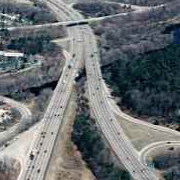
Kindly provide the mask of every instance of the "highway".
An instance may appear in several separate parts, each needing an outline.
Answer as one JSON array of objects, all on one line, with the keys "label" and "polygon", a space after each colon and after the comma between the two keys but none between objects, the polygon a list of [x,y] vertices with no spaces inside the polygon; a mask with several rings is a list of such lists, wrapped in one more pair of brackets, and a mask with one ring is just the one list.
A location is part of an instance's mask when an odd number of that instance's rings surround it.
[{"label": "highway", "polygon": [[[127,137],[118,123],[113,113],[110,108],[106,98],[103,94],[103,90],[102,77],[100,69],[99,60],[99,56],[96,42],[95,38],[91,29],[87,25],[88,34],[89,38],[86,38],[85,46],[86,54],[86,68],[88,84],[89,94],[90,98],[91,106],[95,114],[98,124],[107,140],[118,158],[124,165],[131,175],[135,180],[157,180],[160,178],[150,169],[149,169],[138,160],[138,156],[135,149]],[[90,44],[91,48],[89,46]]]},{"label": "highway", "polygon": [[[63,120],[63,116],[70,96],[74,80],[75,77],[78,71],[79,66],[82,61],[83,46],[82,39],[79,28],[70,27],[69,30],[70,36],[73,36],[71,53],[76,52],[76,56],[72,60],[71,64],[73,64],[71,68],[68,68],[68,63],[66,62],[60,79],[56,87],[48,107],[46,111],[42,121],[43,125],[42,129],[35,141],[29,155],[33,155],[33,158],[29,158],[27,162],[25,171],[21,175],[19,178],[21,180],[42,180],[44,177],[53,149],[57,134]],[[61,11],[61,15],[58,11],[59,17],[66,16],[66,14]],[[50,7],[57,11],[57,8],[52,3]]]},{"label": "highway", "polygon": [[[117,157],[124,165],[131,175],[134,180],[158,180],[159,178],[152,169],[147,168],[147,166],[140,162],[137,152],[123,131],[123,130],[117,121],[113,112],[109,106],[107,99],[103,93],[102,75],[101,74],[99,62],[99,55],[96,40],[91,28],[87,25],[81,25],[68,28],[69,30],[70,36],[73,36],[72,48],[70,54],[76,54],[75,58],[72,57],[73,65],[69,70],[67,62],[64,67],[63,72],[54,92],[52,98],[42,121],[44,125],[41,131],[35,141],[32,149],[29,155],[32,155],[27,162],[26,170],[22,174],[19,180],[43,180],[45,175],[57,135],[62,123],[64,114],[71,92],[75,75],[76,75],[84,53],[85,62],[88,85],[88,89],[91,107],[96,117],[97,122],[103,134]],[[65,20],[78,21],[83,19],[81,15],[70,7],[69,7],[59,0],[48,0],[48,4],[58,16]]]}]

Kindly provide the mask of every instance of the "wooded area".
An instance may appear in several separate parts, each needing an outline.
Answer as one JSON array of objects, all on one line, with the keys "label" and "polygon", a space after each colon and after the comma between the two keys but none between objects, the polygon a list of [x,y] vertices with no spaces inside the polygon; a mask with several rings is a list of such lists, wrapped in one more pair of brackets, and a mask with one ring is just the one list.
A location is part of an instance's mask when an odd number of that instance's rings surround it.
[{"label": "wooded area", "polygon": [[[83,84],[82,84],[77,88],[79,93],[77,101],[78,103],[77,115],[76,116],[73,128],[72,137],[73,142],[78,146],[78,150],[82,153],[83,159],[86,162],[93,173],[98,180],[130,180],[130,176],[129,173],[124,170],[120,169],[115,163],[112,157],[112,152],[110,152],[110,150],[106,145],[101,136],[94,119],[90,117],[89,107],[88,102],[89,104],[88,100],[84,95],[85,91],[84,90]],[[79,94],[83,94],[82,96]]]},{"label": "wooded area", "polygon": [[155,157],[153,161],[154,165],[155,163],[155,167],[163,172],[164,172],[164,176],[165,180],[179,180],[180,174],[180,154],[178,150],[174,150],[176,149],[170,147],[169,150],[169,152],[164,153],[161,155]]},{"label": "wooded area", "polygon": [[180,124],[180,70],[180,45],[173,44],[163,49],[147,53],[142,55],[136,56],[132,56],[130,61],[126,61],[122,59],[113,63],[114,64],[105,70],[111,72],[106,77],[107,82],[113,87],[114,91],[114,95],[121,97],[121,101],[119,104],[131,110],[132,114],[139,116],[145,115],[149,117],[159,117],[163,117],[158,120],[154,118],[154,120],[151,118],[151,121],[156,124],[161,124],[165,125],[169,123],[176,123]]},{"label": "wooded area", "polygon": [[104,77],[113,90],[114,95],[118,96],[121,100],[119,100],[118,104],[129,113],[136,117],[141,117],[152,123],[157,124],[171,126],[172,124],[176,124],[175,128],[179,131],[180,117],[179,89],[180,87],[179,78],[180,80],[179,67],[180,48],[179,39],[179,26],[177,25],[179,21],[178,10],[180,7],[180,2],[157,10],[153,10],[145,13],[130,12],[129,16],[107,19],[93,26],[95,32],[99,37],[99,44],[101,52],[101,62],[104,72]]},{"label": "wooded area", "polygon": [[0,12],[3,13],[11,15],[19,15],[19,18],[15,20],[18,21],[26,20],[28,23],[28,21],[32,24],[42,24],[47,23],[56,22],[56,19],[54,15],[50,11],[44,3],[36,0],[32,0],[34,1],[33,4],[27,4],[17,3],[10,1],[0,1]]},{"label": "wooded area", "polygon": [[124,3],[136,5],[147,6],[155,6],[167,3],[170,3],[177,0],[170,0],[172,1],[166,0],[112,0],[114,1]]},{"label": "wooded area", "polygon": [[133,10],[129,7],[123,6],[116,4],[104,2],[89,2],[87,3],[80,3],[74,4],[74,6],[73,7],[81,12],[86,17],[100,17],[105,16],[112,15],[120,13],[129,12]]}]

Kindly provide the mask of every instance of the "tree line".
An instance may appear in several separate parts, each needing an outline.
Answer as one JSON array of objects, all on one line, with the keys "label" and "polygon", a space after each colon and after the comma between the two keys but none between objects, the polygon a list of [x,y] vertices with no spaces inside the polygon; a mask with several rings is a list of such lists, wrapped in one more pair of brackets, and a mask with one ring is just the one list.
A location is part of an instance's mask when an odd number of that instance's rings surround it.
[{"label": "tree line", "polygon": [[160,118],[158,122],[154,121],[159,124],[174,123],[180,123],[180,70],[180,44],[172,44],[165,48],[160,50],[149,52],[145,54],[137,56],[133,56],[128,60],[126,61],[122,59],[116,61],[106,70],[107,74],[105,77],[106,81],[113,87],[113,91],[114,95],[122,97],[120,102],[119,100],[119,104],[129,109],[134,115],[139,116],[145,115],[151,117],[161,117],[166,119]]},{"label": "tree line", "polygon": [[[78,102],[77,114],[75,118],[74,126],[73,127],[72,138],[73,142],[77,145],[78,149],[81,153],[83,157],[83,158],[97,179],[102,180],[130,180],[130,176],[128,172],[117,167],[112,159],[112,154],[110,150],[102,139],[101,135],[97,126],[94,119],[90,117],[89,107],[88,103],[88,99],[83,95],[78,95],[77,104]],[[84,85],[80,84],[81,88],[79,87],[78,86],[78,91],[82,93],[86,93],[82,87]]]}]

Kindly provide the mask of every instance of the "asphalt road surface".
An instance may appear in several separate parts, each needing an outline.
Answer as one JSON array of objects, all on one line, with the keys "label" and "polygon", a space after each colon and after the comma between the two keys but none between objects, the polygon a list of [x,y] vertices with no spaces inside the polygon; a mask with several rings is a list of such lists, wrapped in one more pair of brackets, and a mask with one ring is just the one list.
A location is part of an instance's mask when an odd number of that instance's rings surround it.
[{"label": "asphalt road surface", "polygon": [[[38,180],[43,179],[49,162],[54,145],[56,138],[58,132],[62,122],[64,113],[70,96],[75,77],[78,71],[79,66],[82,58],[82,53],[83,48],[82,37],[79,32],[79,28],[71,27],[69,31],[71,33],[70,36],[73,36],[72,48],[71,51],[77,53],[75,57],[71,61],[72,68],[68,68],[68,63],[66,63],[63,72],[54,92],[52,98],[46,111],[43,120],[43,126],[41,131],[35,141],[32,149],[29,155],[33,155],[33,158],[29,158],[25,170],[19,178],[21,180]],[[65,16],[65,13],[61,12],[58,16]],[[55,7],[51,7],[55,10],[56,11]]]},{"label": "asphalt road surface", "polygon": [[99,56],[96,41],[91,29],[87,25],[88,37],[86,40],[85,45],[90,47],[85,47],[86,53],[86,68],[88,84],[91,106],[95,114],[98,123],[104,135],[117,156],[121,161],[134,179],[137,180],[158,180],[159,178],[152,169],[150,169],[144,165],[138,160],[138,156],[135,149],[127,137],[118,123],[110,107],[106,97],[104,97],[103,90],[102,77],[99,65]]},{"label": "asphalt road surface", "polygon": [[153,143],[147,146],[140,151],[139,155],[140,161],[144,164],[146,164],[147,163],[148,155],[155,155],[152,153],[156,152],[158,156],[158,152],[162,153],[162,150],[166,149],[166,150],[170,148],[170,149],[173,148],[179,148],[180,146],[180,141],[161,141],[159,142]]},{"label": "asphalt road surface", "polygon": [[[148,168],[139,161],[136,151],[118,123],[106,99],[103,95],[102,77],[99,65],[99,56],[96,41],[91,29],[88,25],[70,27],[69,31],[73,37],[72,48],[71,52],[76,54],[75,58],[72,59],[73,63],[72,68],[68,69],[68,64],[65,65],[63,72],[54,93],[43,119],[44,126],[36,139],[30,154],[33,154],[33,158],[29,159],[26,168],[19,180],[43,180],[49,162],[56,138],[58,132],[61,126],[63,119],[64,112],[66,108],[71,92],[74,80],[78,70],[79,65],[84,55],[86,67],[88,84],[91,106],[95,114],[98,123],[103,133],[117,157],[121,161],[132,176],[134,180],[157,180],[159,179],[153,170]],[[77,21],[83,19],[81,15],[70,7],[67,6],[59,0],[48,1],[56,15],[66,20]]]}]

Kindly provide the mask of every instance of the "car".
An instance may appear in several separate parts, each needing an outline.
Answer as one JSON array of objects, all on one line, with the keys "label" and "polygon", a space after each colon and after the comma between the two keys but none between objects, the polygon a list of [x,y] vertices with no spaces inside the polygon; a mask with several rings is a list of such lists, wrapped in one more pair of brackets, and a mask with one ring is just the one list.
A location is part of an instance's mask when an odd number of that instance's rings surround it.
[{"label": "car", "polygon": [[31,151],[30,157],[29,155],[30,160],[33,160],[34,159],[34,155]]},{"label": "car", "polygon": [[43,131],[42,130],[41,135],[45,135],[47,133]]},{"label": "car", "polygon": [[7,147],[11,144],[8,142],[4,144],[4,147]]},{"label": "car", "polygon": [[169,147],[168,150],[172,151],[173,149],[174,151],[174,147]]}]

